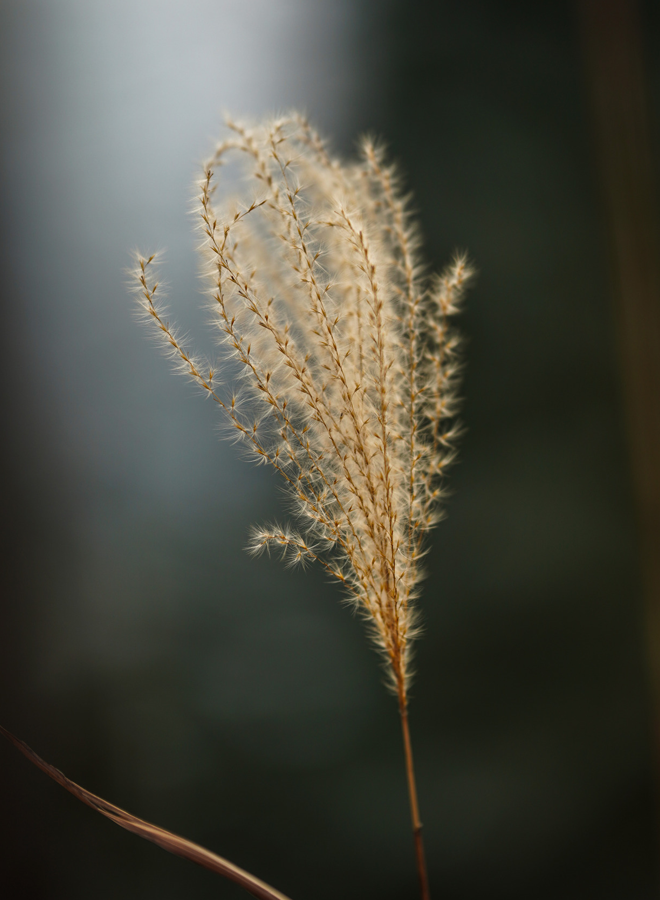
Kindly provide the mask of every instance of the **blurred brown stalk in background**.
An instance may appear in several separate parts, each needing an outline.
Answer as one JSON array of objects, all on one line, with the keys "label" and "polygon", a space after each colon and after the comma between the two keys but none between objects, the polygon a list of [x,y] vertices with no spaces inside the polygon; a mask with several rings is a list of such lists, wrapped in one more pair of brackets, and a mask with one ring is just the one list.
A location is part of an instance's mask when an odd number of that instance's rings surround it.
[{"label": "blurred brown stalk in background", "polygon": [[660,783],[660,271],[658,260],[660,249],[657,207],[657,186],[652,149],[650,116],[646,91],[640,18],[637,0],[578,0],[581,38],[592,110],[593,128],[609,234],[616,301],[617,328],[628,435],[640,541],[642,578],[645,596],[647,648],[651,682],[655,735],[655,773]]}]

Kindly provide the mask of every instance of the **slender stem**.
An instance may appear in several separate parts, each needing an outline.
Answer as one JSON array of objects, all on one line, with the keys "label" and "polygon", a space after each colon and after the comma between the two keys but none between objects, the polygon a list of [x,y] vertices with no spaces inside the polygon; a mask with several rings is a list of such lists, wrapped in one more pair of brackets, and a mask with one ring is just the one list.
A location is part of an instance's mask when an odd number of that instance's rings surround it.
[{"label": "slender stem", "polygon": [[430,900],[429,884],[426,866],[422,833],[422,824],[420,820],[412,750],[409,728],[406,697],[399,696],[399,708],[402,728],[408,789],[417,866],[420,884],[421,900]]},{"label": "slender stem", "polygon": [[192,861],[235,882],[260,900],[290,900],[284,894],[232,863],[203,847],[175,834],[137,817],[93,794],[69,779],[60,771],[43,760],[26,744],[0,725],[0,735],[8,740],[35,765],[82,802],[125,829],[163,848],[171,853]]}]

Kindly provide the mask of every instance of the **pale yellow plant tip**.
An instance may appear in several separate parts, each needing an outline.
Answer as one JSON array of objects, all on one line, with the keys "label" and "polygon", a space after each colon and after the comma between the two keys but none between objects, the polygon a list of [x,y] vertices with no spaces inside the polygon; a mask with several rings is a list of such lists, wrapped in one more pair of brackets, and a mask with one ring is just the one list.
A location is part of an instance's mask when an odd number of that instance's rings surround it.
[{"label": "pale yellow plant tip", "polygon": [[[219,404],[255,458],[276,468],[286,481],[297,506],[303,533],[279,527],[255,529],[250,550],[279,549],[289,563],[316,561],[341,582],[369,622],[374,639],[387,660],[391,682],[401,704],[406,705],[411,642],[416,633],[415,602],[420,581],[425,535],[438,519],[444,473],[454,454],[458,341],[448,322],[458,309],[471,269],[461,256],[439,277],[426,279],[418,251],[419,239],[396,175],[373,140],[364,139],[358,161],[346,164],[333,157],[318,134],[303,117],[296,114],[253,124],[228,121],[229,137],[218,146],[200,181],[198,197],[203,254],[216,326],[227,357],[237,361],[243,373],[241,397],[220,395],[213,382],[214,369],[191,355],[160,312],[150,271],[154,258],[141,260],[136,274],[142,308],[182,371]],[[236,156],[253,193],[247,203],[233,200],[215,207],[215,169]]]}]

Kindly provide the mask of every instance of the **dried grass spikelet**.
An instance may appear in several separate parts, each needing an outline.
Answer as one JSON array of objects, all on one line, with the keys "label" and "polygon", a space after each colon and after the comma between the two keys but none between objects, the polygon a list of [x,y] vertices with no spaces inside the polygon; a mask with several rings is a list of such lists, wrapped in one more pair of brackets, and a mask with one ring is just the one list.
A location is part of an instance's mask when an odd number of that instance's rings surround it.
[{"label": "dried grass spikelet", "polygon": [[[205,168],[198,196],[213,316],[227,356],[237,361],[242,372],[240,398],[220,392],[214,384],[214,371],[190,355],[159,309],[156,286],[150,274],[154,258],[138,260],[137,278],[141,308],[156,327],[179,367],[219,404],[257,461],[271,464],[284,478],[297,505],[300,531],[274,526],[254,529],[250,549],[280,548],[290,562],[318,561],[343,586],[369,624],[371,633],[387,662],[391,683],[404,710],[410,673],[410,643],[416,633],[415,603],[419,587],[425,535],[438,519],[443,476],[454,455],[457,338],[449,326],[471,272],[460,257],[439,277],[425,278],[418,252],[419,238],[394,171],[372,139],[363,140],[358,161],[348,164],[331,157],[321,139],[304,118],[296,114],[256,124],[227,122],[229,133]],[[237,157],[246,178],[250,200],[215,203],[215,171]]]}]

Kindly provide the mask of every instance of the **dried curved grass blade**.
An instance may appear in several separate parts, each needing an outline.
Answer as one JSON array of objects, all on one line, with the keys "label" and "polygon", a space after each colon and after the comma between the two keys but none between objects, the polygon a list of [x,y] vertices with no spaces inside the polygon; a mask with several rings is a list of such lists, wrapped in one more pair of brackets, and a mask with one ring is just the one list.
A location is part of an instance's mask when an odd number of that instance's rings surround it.
[{"label": "dried curved grass blade", "polygon": [[8,740],[35,765],[68,791],[84,803],[123,828],[153,843],[174,854],[192,861],[237,883],[260,900],[290,900],[285,895],[234,864],[201,846],[186,839],[137,817],[93,794],[69,779],[59,770],[42,759],[26,744],[0,725],[0,733]]}]

